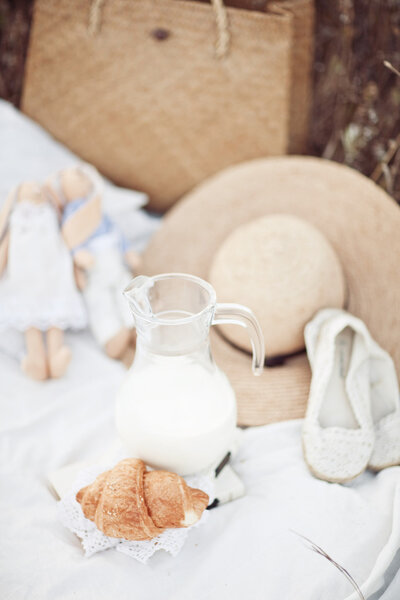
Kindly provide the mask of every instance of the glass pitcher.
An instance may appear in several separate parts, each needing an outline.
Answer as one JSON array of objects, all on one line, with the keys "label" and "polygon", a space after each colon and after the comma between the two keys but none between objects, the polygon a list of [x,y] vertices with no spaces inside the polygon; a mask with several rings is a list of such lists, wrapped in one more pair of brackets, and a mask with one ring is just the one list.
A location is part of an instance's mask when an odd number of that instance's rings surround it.
[{"label": "glass pitcher", "polygon": [[210,284],[197,277],[184,274],[164,274],[152,277],[137,276],[124,291],[133,313],[137,334],[136,356],[117,397],[116,408],[116,425],[122,444],[131,456],[138,457],[153,467],[169,470],[184,475],[205,470],[222,459],[235,443],[236,427],[236,402],[233,390],[227,378],[214,362],[210,351],[209,332],[212,324],[232,323],[244,326],[249,332],[253,350],[252,368],[255,375],[261,375],[264,364],[264,342],[261,329],[253,313],[247,308],[238,304],[216,304],[216,292]]}]

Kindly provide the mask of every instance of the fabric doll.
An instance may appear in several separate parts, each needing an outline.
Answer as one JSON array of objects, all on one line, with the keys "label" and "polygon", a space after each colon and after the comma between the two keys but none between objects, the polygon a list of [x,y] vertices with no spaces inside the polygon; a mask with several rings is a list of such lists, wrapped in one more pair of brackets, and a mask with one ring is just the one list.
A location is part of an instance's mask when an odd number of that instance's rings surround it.
[{"label": "fabric doll", "polygon": [[0,215],[0,327],[15,328],[25,333],[26,354],[21,365],[23,371],[33,379],[44,380],[50,377],[59,377],[64,374],[71,359],[71,350],[64,344],[63,331],[67,328],[82,328],[86,326],[87,319],[84,304],[76,287],[70,254],[61,236],[56,208],[49,202],[40,185],[32,182],[22,184],[10,194],[2,208]]},{"label": "fabric doll", "polygon": [[83,164],[60,171],[55,178],[49,180],[47,188],[60,207],[62,232],[65,240],[72,253],[78,279],[87,307],[90,328],[96,340],[111,358],[119,359],[129,366],[133,359],[135,342],[132,317],[122,292],[133,276],[127,266],[134,271],[138,264],[138,255],[129,250],[127,242],[118,228],[102,211],[101,201],[102,189],[102,180],[97,171],[89,165]]}]

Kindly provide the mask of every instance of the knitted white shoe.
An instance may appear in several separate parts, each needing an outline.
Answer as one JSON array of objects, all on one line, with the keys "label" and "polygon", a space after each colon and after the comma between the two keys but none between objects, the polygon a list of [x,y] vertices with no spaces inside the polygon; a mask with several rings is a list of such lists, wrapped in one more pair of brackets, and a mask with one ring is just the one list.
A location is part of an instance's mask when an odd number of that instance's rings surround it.
[{"label": "knitted white shoe", "polygon": [[343,482],[351,480],[364,471],[372,454],[374,441],[374,430],[370,407],[370,394],[369,361],[371,345],[371,336],[362,321],[343,311],[326,309],[318,313],[305,329],[306,346],[313,374],[307,411],[303,428],[303,446],[305,459],[311,470],[317,477],[333,482]]},{"label": "knitted white shoe", "polygon": [[373,452],[369,462],[369,467],[375,471],[387,467],[400,464],[400,400],[398,382],[395,367],[390,355],[374,343],[374,351],[371,356],[370,363],[371,407],[372,416],[375,427],[375,443]]}]

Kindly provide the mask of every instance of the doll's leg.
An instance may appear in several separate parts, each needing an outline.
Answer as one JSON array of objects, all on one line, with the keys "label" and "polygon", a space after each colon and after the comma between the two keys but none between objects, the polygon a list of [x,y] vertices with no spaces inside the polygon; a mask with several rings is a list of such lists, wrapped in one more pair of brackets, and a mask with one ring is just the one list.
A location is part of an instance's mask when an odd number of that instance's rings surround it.
[{"label": "doll's leg", "polygon": [[48,369],[46,357],[46,351],[42,332],[35,328],[30,328],[25,333],[25,339],[27,354],[22,361],[21,366],[23,371],[30,377],[36,380],[44,380],[48,378]]},{"label": "doll's leg", "polygon": [[126,269],[122,269],[113,285],[113,300],[120,319],[121,325],[130,330],[131,332],[134,328],[134,320],[130,308],[126,299],[124,296],[123,291],[133,278]]},{"label": "doll's leg", "polygon": [[93,335],[98,344],[102,347],[110,358],[119,359],[125,351],[130,342],[130,333],[128,329],[124,327],[114,301],[113,289],[109,282],[110,273],[103,274],[100,269],[89,274],[87,284],[83,290],[83,295],[85,300],[88,313],[89,325]]},{"label": "doll's leg", "polygon": [[110,289],[105,287],[100,288],[88,291],[96,293],[84,293],[88,310],[90,328],[96,340],[110,358],[119,359],[125,351],[129,344],[130,338],[130,331],[126,328],[122,324],[113,301],[112,293]]},{"label": "doll's leg", "polygon": [[115,283],[114,290],[113,289],[115,306],[119,316],[121,324],[129,333],[129,337],[126,348],[119,358],[125,366],[129,368],[132,363],[135,354],[136,342],[136,331],[134,328],[133,318],[127,302],[122,293],[122,290],[128,285],[131,280],[131,276],[129,272],[125,270],[123,270]]},{"label": "doll's leg", "polygon": [[112,292],[114,305],[120,322],[120,327],[123,327],[124,331],[127,332],[127,339],[125,348],[119,357],[125,366],[129,367],[132,363],[135,354],[136,340],[136,331],[133,329],[134,321],[127,302],[122,293],[123,289],[128,285],[132,278],[129,272],[124,269],[114,283]]},{"label": "doll's leg", "polygon": [[64,335],[63,331],[55,327],[52,327],[47,332],[47,346],[50,375],[53,378],[61,377],[65,372],[71,359],[71,351],[64,343]]}]

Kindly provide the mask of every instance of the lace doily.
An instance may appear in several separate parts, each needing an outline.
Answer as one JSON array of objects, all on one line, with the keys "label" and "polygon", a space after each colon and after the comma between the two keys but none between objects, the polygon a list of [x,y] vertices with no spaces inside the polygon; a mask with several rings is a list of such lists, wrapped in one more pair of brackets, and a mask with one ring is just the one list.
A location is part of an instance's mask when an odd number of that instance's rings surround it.
[{"label": "lace doily", "polygon": [[[204,523],[208,516],[208,512],[204,511],[202,516],[198,523],[189,528],[169,529],[153,539],[144,541],[128,541],[123,539],[111,538],[99,531],[93,522],[85,518],[80,505],[76,500],[76,494],[83,487],[90,484],[105,469],[100,467],[92,467],[81,471],[78,475],[70,492],[64,496],[58,504],[58,515],[63,525],[73,532],[80,538],[86,557],[89,557],[98,552],[112,548],[144,563],[158,550],[165,550],[175,557],[179,552],[184,544],[190,529]],[[202,490],[209,495],[210,503],[214,500],[214,485],[212,480],[208,475],[201,474],[197,476],[185,477],[186,482],[191,486]]]}]

